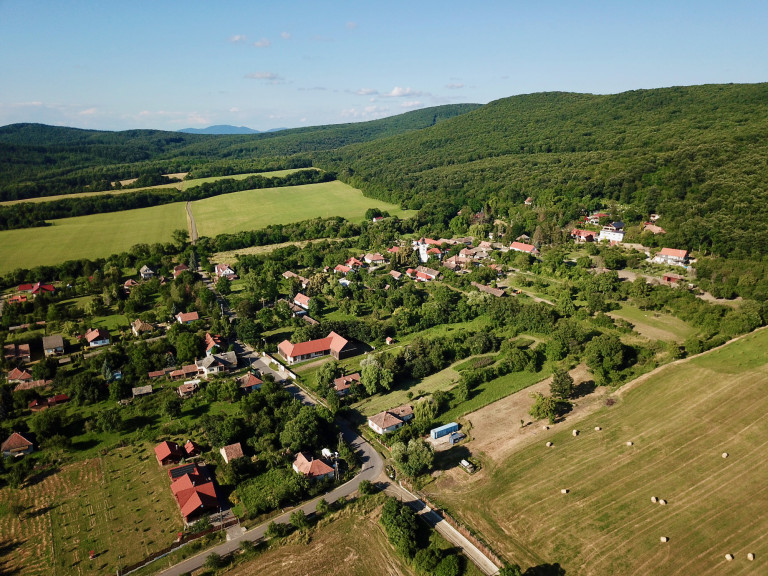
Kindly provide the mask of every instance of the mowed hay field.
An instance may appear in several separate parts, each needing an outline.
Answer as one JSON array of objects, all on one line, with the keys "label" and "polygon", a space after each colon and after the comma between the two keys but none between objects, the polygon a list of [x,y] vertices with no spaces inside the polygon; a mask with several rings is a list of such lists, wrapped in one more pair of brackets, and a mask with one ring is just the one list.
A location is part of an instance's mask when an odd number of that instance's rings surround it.
[{"label": "mowed hay field", "polygon": [[84,258],[94,259],[126,251],[135,244],[146,243],[170,242],[173,229],[188,229],[184,202],[124,211],[54,220],[52,226],[0,231],[0,273],[6,273],[17,268],[31,268],[42,265],[53,265],[69,260]]},{"label": "mowed hay field", "polygon": [[[485,467],[473,477],[452,469],[426,490],[484,536],[489,543],[507,559],[524,567],[557,562],[570,574],[589,575],[768,574],[768,438],[768,330],[761,330],[710,353],[670,366],[614,395],[617,404],[603,407],[560,432],[549,430],[501,462],[485,461]],[[667,500],[667,506],[651,503],[651,496]],[[727,553],[736,557],[730,563],[724,559]],[[572,427],[581,430],[577,437],[571,435]],[[747,560],[748,552],[757,555],[754,561]]]},{"label": "mowed hay field", "polygon": [[416,212],[402,210],[397,206],[363,196],[361,191],[338,181],[324,183],[237,192],[193,202],[192,209],[199,235],[212,237],[218,234],[263,228],[271,224],[284,224],[313,218],[338,216],[355,221],[362,219],[367,209],[376,208],[387,211],[394,216],[410,216]]},{"label": "mowed hay field", "polygon": [[[0,565],[5,573],[28,575],[68,574],[87,575],[115,573],[119,561],[123,566],[140,561],[150,553],[171,545],[182,527],[181,517],[171,492],[167,473],[157,465],[151,446],[139,448],[126,448],[115,450],[102,457],[71,464],[35,483],[17,491],[7,487],[0,490],[0,539],[4,543],[0,549]],[[20,502],[25,510],[18,517],[9,510],[11,502]],[[91,549],[95,552],[95,560],[88,560]]]}]

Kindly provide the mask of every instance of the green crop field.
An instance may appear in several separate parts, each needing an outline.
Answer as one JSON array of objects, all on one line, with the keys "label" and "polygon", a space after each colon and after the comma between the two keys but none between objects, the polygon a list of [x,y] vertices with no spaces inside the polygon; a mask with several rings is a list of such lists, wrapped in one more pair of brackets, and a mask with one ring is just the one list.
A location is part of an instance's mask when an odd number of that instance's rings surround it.
[{"label": "green crop field", "polygon": [[[171,545],[182,527],[181,516],[171,492],[167,473],[157,465],[151,445],[139,447],[116,449],[106,455],[68,465],[21,490],[4,487],[0,492],[0,535],[4,544],[0,553],[3,572],[27,575],[71,574],[114,574],[119,561],[123,566],[140,561],[151,553]],[[12,509],[12,503],[20,503],[21,513]],[[88,559],[91,549],[95,554],[94,560]]]},{"label": "green crop field", "polygon": [[53,265],[68,260],[83,258],[98,258],[125,251],[135,244],[165,242],[170,241],[173,229],[187,229],[185,206],[182,202],[160,206],[55,220],[52,226],[0,231],[0,274],[19,268],[31,268],[42,265]]},{"label": "green crop field", "polygon": [[368,208],[378,208],[399,216],[411,216],[414,211],[403,211],[396,206],[363,196],[362,192],[338,181],[324,183],[238,192],[197,201],[192,203],[192,210],[200,236],[213,236],[220,234],[262,228],[271,224],[283,224],[312,218],[338,216],[359,221]]},{"label": "green crop field", "polygon": [[[431,495],[480,532],[489,543],[507,559],[525,566],[559,562],[568,574],[593,575],[636,574],[768,574],[768,516],[765,512],[768,495],[768,460],[764,457],[768,441],[768,330],[763,330],[705,355],[665,367],[616,395],[616,405],[602,407],[579,423],[537,434],[534,441],[499,463],[490,462],[474,477],[452,470],[428,488]],[[667,500],[667,505],[652,503],[651,497]],[[747,553],[755,553],[756,561],[748,561]],[[726,553],[735,556],[732,562],[725,561]],[[574,438],[571,427],[582,431]]]}]

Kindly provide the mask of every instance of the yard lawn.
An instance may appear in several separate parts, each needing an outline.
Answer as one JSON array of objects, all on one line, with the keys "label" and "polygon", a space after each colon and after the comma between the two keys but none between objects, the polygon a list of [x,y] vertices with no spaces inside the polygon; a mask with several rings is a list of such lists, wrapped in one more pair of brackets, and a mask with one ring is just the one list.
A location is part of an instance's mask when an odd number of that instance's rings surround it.
[{"label": "yard lawn", "polygon": [[[663,367],[616,392],[616,405],[602,407],[566,429],[539,432],[535,444],[528,444],[498,464],[490,462],[473,477],[451,469],[427,490],[479,533],[498,553],[524,567],[558,562],[568,574],[602,575],[623,574],[754,574],[768,571],[768,517],[765,513],[768,461],[763,456],[768,444],[768,356],[768,330],[760,330],[720,349]],[[668,506],[651,503],[651,496],[667,500]],[[735,561],[728,563],[723,556],[733,553]],[[757,556],[753,563],[745,558],[750,552]],[[570,428],[577,428],[582,432],[574,438]],[[545,448],[545,441],[553,441],[554,448]]]},{"label": "yard lawn", "polygon": [[624,319],[632,324],[637,333],[651,340],[659,340],[681,342],[696,333],[694,329],[684,321],[671,315],[652,311],[644,311],[631,305],[623,304],[620,309],[609,313],[611,317]]},{"label": "yard lawn", "polygon": [[366,197],[358,190],[338,181],[298,186],[243,191],[192,202],[192,208],[199,235],[212,237],[222,233],[231,233],[246,230],[260,229],[272,224],[284,224],[313,218],[338,216],[353,220],[361,220],[368,208],[378,208],[388,211],[393,215],[408,217],[416,212],[402,210],[397,206]]},{"label": "yard lawn", "polygon": [[[20,574],[97,574],[114,573],[118,565],[118,555],[123,566],[139,561],[152,552],[171,545],[182,526],[181,517],[171,493],[167,473],[157,465],[151,445],[115,449],[105,456],[68,465],[19,492],[7,487],[0,490],[0,507],[7,511],[10,501],[18,501],[26,508],[23,521],[8,512],[0,518],[0,536],[9,547],[3,547],[0,557],[4,569],[18,568]],[[87,560],[91,549],[97,554],[93,561]]]},{"label": "yard lawn", "polygon": [[170,242],[173,229],[187,229],[185,206],[183,202],[158,206],[117,212],[54,220],[52,226],[0,231],[0,273],[6,273],[18,268],[32,268],[43,265],[54,265],[65,261],[83,258],[94,259],[126,251],[135,244],[146,243]]}]

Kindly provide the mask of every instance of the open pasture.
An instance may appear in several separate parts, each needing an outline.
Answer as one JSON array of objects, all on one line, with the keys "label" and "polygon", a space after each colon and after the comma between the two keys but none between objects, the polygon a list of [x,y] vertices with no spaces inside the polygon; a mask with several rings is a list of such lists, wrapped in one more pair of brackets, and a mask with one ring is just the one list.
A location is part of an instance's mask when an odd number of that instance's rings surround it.
[{"label": "open pasture", "polygon": [[192,209],[199,235],[212,237],[218,234],[263,228],[271,224],[284,224],[313,218],[338,216],[357,221],[362,219],[367,209],[378,208],[399,216],[411,216],[414,211],[403,211],[397,206],[362,196],[362,192],[339,181],[323,183],[237,192],[193,202]]},{"label": "open pasture", "polygon": [[672,315],[651,311],[646,311],[630,305],[623,304],[620,309],[610,312],[609,316],[626,320],[634,326],[633,330],[642,336],[652,340],[659,340],[681,342],[695,333],[694,329],[684,321]]},{"label": "open pasture", "polygon": [[[452,469],[427,490],[476,530],[507,559],[525,566],[559,562],[568,574],[593,575],[634,574],[720,574],[726,571],[726,553],[735,557],[727,566],[727,574],[768,573],[768,516],[765,511],[768,500],[768,461],[764,457],[768,442],[768,330],[749,335],[722,348],[684,362],[671,365],[615,394],[616,405],[604,406],[577,423],[535,435],[535,443],[524,446],[499,463],[490,461],[474,477]],[[667,501],[666,506],[651,502],[652,496]],[[747,553],[755,554],[755,561],[747,561]],[[572,427],[580,430],[578,437],[571,434]]]},{"label": "open pasture", "polygon": [[0,273],[6,273],[17,268],[31,268],[42,265],[53,265],[72,259],[105,257],[112,254],[126,251],[135,244],[146,243],[170,242],[173,229],[187,229],[186,215],[184,202],[153,207],[55,220],[52,226],[0,231]]}]

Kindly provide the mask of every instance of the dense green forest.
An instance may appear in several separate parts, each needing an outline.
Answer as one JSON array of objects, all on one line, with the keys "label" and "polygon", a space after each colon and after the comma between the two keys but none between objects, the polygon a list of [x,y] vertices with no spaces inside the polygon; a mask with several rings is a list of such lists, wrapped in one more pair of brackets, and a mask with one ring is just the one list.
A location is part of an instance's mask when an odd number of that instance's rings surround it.
[{"label": "dense green forest", "polygon": [[461,104],[429,108],[375,121],[294,129],[254,135],[199,135],[151,130],[137,130],[110,132],[48,126],[36,124],[16,124],[0,128],[0,201],[12,200],[77,192],[109,189],[113,181],[163,173],[193,172],[190,177],[217,176],[279,168],[307,167],[309,161],[287,160],[288,156],[313,151],[330,149],[425,128],[457,115],[475,109],[479,105]]}]

